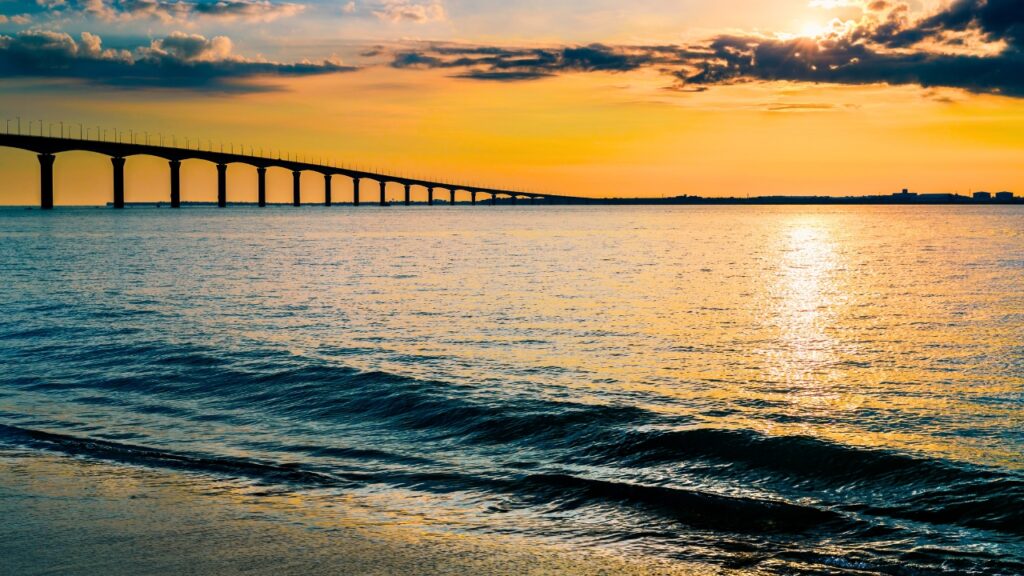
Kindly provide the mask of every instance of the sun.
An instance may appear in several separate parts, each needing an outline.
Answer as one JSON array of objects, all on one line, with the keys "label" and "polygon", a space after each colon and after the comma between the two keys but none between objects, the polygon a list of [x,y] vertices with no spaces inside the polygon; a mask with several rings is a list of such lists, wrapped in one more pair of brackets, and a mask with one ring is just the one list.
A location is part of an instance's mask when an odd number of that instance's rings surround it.
[{"label": "sun", "polygon": [[819,38],[827,35],[829,29],[824,25],[813,22],[806,22],[802,27],[798,36],[812,38]]}]

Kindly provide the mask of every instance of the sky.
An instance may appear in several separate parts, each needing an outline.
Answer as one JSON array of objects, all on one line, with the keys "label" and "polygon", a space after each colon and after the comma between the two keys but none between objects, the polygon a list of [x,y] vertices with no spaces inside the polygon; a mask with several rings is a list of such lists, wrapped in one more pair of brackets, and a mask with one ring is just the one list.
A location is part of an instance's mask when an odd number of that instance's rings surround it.
[{"label": "sky", "polygon": [[[885,195],[906,187],[920,192],[1024,191],[1024,0],[676,0],[591,1],[489,0],[0,0],[0,129],[98,135],[130,132],[140,139],[288,154],[437,180],[583,196]],[[111,168],[106,157],[76,151],[59,155],[55,170],[57,204],[99,204],[110,200]],[[38,162],[30,152],[0,149],[0,204],[38,204]],[[169,186],[165,161],[133,156],[127,166],[127,201],[166,200]],[[182,167],[184,200],[215,198],[215,169],[191,160]],[[229,200],[255,199],[255,170],[241,166],[229,168]],[[270,200],[285,201],[290,197],[290,173],[270,170]],[[302,183],[306,200],[322,198],[322,178],[306,173]],[[333,188],[343,202],[349,186],[339,181]]]}]

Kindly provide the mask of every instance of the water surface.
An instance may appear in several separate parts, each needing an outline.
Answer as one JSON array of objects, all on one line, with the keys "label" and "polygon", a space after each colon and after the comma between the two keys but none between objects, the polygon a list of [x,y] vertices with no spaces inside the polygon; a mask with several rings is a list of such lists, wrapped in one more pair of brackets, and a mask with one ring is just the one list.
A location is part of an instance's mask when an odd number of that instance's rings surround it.
[{"label": "water surface", "polygon": [[1018,207],[527,207],[377,208],[84,209],[0,211],[0,449],[177,470],[214,482],[236,481],[300,496],[306,514],[347,501],[373,510],[386,522],[412,523],[443,532],[524,535],[581,546],[781,574],[1013,574],[1024,572],[1024,215]]}]

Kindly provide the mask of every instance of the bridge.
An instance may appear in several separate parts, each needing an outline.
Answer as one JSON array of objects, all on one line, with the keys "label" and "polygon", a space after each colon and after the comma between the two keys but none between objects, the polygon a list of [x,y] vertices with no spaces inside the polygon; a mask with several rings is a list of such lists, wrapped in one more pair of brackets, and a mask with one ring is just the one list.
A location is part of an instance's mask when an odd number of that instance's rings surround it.
[{"label": "bridge", "polygon": [[360,184],[362,180],[370,180],[379,184],[379,204],[387,207],[386,187],[390,182],[404,186],[404,205],[411,205],[411,189],[415,186],[426,188],[428,204],[434,205],[434,190],[448,191],[450,204],[456,204],[456,192],[468,193],[471,204],[477,204],[478,195],[489,196],[491,204],[496,203],[499,196],[509,198],[514,205],[520,197],[532,203],[541,200],[552,203],[567,203],[586,202],[585,198],[542,193],[461,185],[339,167],[321,163],[314,163],[251,154],[217,151],[197,148],[155,145],[144,143],[5,133],[0,135],[0,146],[25,150],[37,153],[40,167],[40,208],[53,209],[53,172],[57,153],[73,151],[86,151],[110,156],[113,173],[112,207],[125,208],[125,191],[124,168],[128,157],[146,155],[166,159],[169,164],[170,206],[178,209],[181,205],[180,167],[183,161],[195,159],[214,163],[217,167],[218,207],[226,207],[228,202],[227,173],[228,166],[234,164],[248,165],[256,169],[258,177],[258,206],[266,207],[266,173],[269,168],[281,168],[293,172],[293,206],[301,206],[301,174],[306,171],[322,174],[325,180],[325,206],[332,206],[332,178],[338,175],[352,180],[353,205],[360,206]]}]

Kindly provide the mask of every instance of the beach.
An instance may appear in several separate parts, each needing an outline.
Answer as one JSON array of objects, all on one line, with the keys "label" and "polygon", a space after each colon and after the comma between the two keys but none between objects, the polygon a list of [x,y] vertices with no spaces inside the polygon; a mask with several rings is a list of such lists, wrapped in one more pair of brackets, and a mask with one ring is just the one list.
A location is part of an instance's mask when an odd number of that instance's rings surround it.
[{"label": "beach", "polygon": [[354,518],[340,496],[338,508],[313,514],[288,492],[270,495],[217,482],[214,478],[189,476],[162,470],[124,467],[101,462],[85,462],[64,457],[0,452],[0,553],[3,574],[19,575],[74,574],[84,576],[127,576],[151,574],[238,574],[280,576],[320,574],[382,575],[560,574],[649,576],[655,574],[693,576],[723,572],[678,561],[628,559],[595,549],[584,551],[524,538],[428,532],[396,523]]}]

